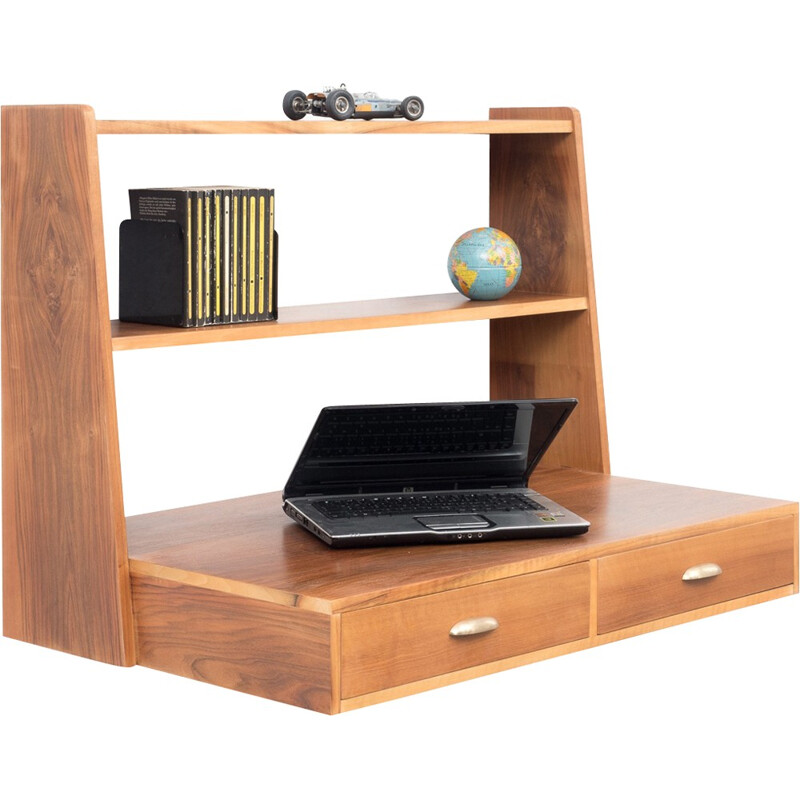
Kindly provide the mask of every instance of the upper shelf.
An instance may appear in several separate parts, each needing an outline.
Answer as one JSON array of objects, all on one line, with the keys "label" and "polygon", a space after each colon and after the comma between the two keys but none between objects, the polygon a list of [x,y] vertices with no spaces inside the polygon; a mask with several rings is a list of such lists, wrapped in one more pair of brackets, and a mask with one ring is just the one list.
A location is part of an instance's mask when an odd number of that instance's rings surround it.
[{"label": "upper shelf", "polygon": [[112,350],[126,350],[322,333],[410,326],[436,323],[483,320],[587,310],[588,306],[586,297],[513,292],[500,300],[479,302],[468,300],[456,292],[442,294],[289,307],[280,307],[278,321],[218,325],[196,328],[179,328],[115,321],[111,322]]},{"label": "upper shelf", "polygon": [[202,121],[180,120],[96,120],[98,134],[530,134],[573,133],[573,124],[571,120],[553,119],[519,119],[472,121],[421,121],[411,122],[404,120],[359,120],[337,121],[326,119],[309,119],[300,121]]}]

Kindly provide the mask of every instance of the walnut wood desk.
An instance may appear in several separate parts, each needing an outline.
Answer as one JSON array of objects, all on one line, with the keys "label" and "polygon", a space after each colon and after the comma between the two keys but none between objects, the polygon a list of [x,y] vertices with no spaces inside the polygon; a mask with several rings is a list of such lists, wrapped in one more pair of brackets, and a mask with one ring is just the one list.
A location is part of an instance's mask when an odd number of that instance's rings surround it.
[{"label": "walnut wood desk", "polygon": [[[124,667],[138,663],[330,714],[797,592],[797,504],[611,478],[580,115],[571,108],[494,108],[483,121],[350,122],[98,120],[88,105],[2,107],[2,220],[3,634]],[[114,351],[460,322],[488,322],[489,399],[577,396],[581,404],[547,453],[535,486],[592,522],[590,533],[577,539],[336,552],[290,523],[273,494],[125,519],[113,363]],[[118,135],[260,136],[264,164],[287,157],[281,142],[298,134],[328,144],[338,136],[376,136],[387,145],[414,135],[442,159],[449,157],[441,135],[488,137],[488,184],[475,190],[488,197],[489,224],[508,232],[519,246],[525,267],[515,291],[499,301],[471,302],[454,293],[281,308],[278,322],[179,329],[110,321],[97,137]],[[358,231],[358,213],[338,206],[340,225]]]},{"label": "walnut wood desk", "polygon": [[[796,593],[798,504],[621,478],[573,470],[550,469],[535,473],[535,487],[593,522],[589,534],[569,539],[338,551],[328,548],[283,515],[277,493],[128,518],[128,533],[139,664],[328,713],[348,710]],[[496,629],[462,637],[449,633],[456,623],[487,617],[495,619]]]}]

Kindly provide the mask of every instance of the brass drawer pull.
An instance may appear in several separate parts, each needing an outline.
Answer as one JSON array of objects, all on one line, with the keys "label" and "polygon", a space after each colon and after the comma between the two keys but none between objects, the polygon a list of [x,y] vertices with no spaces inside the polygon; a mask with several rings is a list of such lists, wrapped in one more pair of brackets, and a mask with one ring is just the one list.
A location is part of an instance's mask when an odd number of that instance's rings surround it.
[{"label": "brass drawer pull", "polygon": [[712,563],[706,563],[691,567],[684,572],[682,579],[684,581],[691,581],[702,580],[717,576],[722,574],[722,569],[718,564]]},{"label": "brass drawer pull", "polygon": [[451,637],[461,637],[474,635],[495,630],[499,627],[499,622],[493,617],[487,616],[464,620],[457,623],[452,627],[449,633]]}]

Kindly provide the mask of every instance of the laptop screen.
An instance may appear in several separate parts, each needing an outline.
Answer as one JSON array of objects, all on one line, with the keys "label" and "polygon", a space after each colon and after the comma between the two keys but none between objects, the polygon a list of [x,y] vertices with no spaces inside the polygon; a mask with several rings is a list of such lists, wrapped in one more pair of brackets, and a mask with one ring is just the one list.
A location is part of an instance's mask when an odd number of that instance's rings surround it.
[{"label": "laptop screen", "polygon": [[572,399],[332,407],[322,409],[284,491],[284,497],[340,493],[425,491],[498,486],[523,486],[578,401]]}]

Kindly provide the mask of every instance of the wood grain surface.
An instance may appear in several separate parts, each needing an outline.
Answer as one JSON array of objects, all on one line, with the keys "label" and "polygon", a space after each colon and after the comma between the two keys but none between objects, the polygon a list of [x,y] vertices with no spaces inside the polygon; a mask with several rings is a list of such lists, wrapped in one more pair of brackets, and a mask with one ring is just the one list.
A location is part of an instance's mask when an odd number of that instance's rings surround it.
[{"label": "wood grain surface", "polygon": [[443,323],[495,319],[533,315],[556,314],[587,309],[586,297],[522,293],[515,291],[498,301],[472,301],[454,291],[444,294],[286,307],[281,307],[278,320],[266,322],[217,325],[200,328],[179,328],[115,321],[111,325],[113,350],[122,350],[301,335]]},{"label": "wood grain surface", "polygon": [[537,320],[525,318],[492,321],[490,338],[491,356],[490,390],[492,398],[576,396],[580,405],[542,462],[551,466],[562,465],[609,473],[610,465],[591,247],[581,125],[578,112],[569,108],[491,109],[491,119],[508,120],[564,118],[572,121],[572,135],[512,136],[493,135],[490,140],[490,224],[508,233],[521,249],[523,269],[516,291],[539,292],[586,296],[587,312]]},{"label": "wood grain surface", "polygon": [[97,120],[97,126],[99,134],[334,134],[410,134],[470,134],[567,133],[572,131],[572,118],[553,117],[534,120],[447,121],[423,120],[412,122],[404,120],[353,120],[339,121],[309,118],[299,121],[282,120],[272,121],[112,120]]},{"label": "wood grain surface", "polygon": [[[589,566],[584,563],[444,592],[429,596],[342,614],[342,698],[349,698],[588,637],[589,633]],[[498,623],[496,630],[461,638],[450,637],[449,631],[458,621],[483,616],[492,616]]]},{"label": "wood grain surface", "polygon": [[289,519],[282,511],[279,492],[127,518],[132,571],[141,576],[155,576],[327,613],[386,603],[578,562],[631,549],[797,513],[797,503],[650,482],[567,469],[544,469],[534,471],[532,487],[591,521],[590,531],[582,536],[559,539],[333,550]]},{"label": "wood grain surface", "polygon": [[324,615],[167,581],[133,577],[133,599],[137,622],[139,663],[145,666],[290,704],[327,713],[334,713],[331,656],[331,618]]},{"label": "wood grain surface", "polygon": [[598,366],[593,348],[590,311],[544,318],[540,317],[494,320],[490,324],[490,390],[492,399],[509,399],[523,397],[576,397],[579,403],[541,462],[545,466],[567,466],[597,472],[606,472],[610,469],[609,452],[604,410],[601,411],[602,387],[598,385]]},{"label": "wood grain surface", "polygon": [[341,700],[339,711],[348,711],[426,691],[552,658],[563,656],[574,652],[644,634],[681,624],[787,597],[793,593],[792,586],[754,594],[646,623],[622,629],[600,636],[592,636],[563,644],[497,660],[415,681],[395,687]]},{"label": "wood grain surface", "polygon": [[114,390],[94,114],[82,106],[3,107],[2,116],[3,271],[2,276],[3,505],[4,630],[8,636],[116,664],[135,663]]},{"label": "wood grain surface", "polygon": [[[598,566],[598,633],[603,634],[621,628],[715,604],[736,598],[792,584],[794,579],[794,543],[797,519],[790,515],[733,529],[599,559]],[[721,575],[693,581],[681,580],[684,573],[689,567],[713,562],[722,569]]]}]

